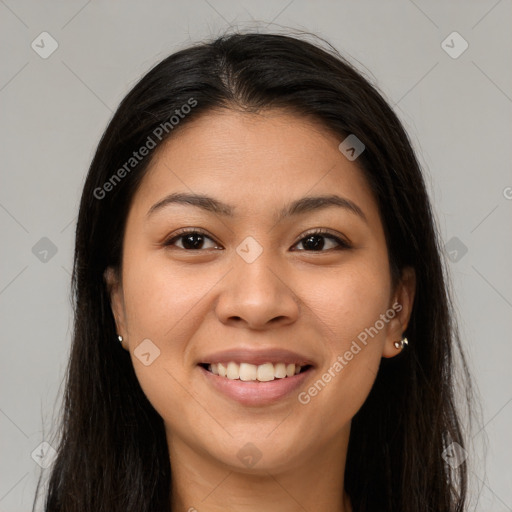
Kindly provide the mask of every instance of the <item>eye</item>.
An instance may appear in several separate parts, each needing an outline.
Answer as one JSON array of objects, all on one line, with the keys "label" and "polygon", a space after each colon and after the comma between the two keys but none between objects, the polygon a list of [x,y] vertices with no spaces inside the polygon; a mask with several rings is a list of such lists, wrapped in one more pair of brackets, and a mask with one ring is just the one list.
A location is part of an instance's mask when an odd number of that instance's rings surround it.
[{"label": "eye", "polygon": [[349,249],[351,246],[348,242],[332,234],[327,231],[321,229],[317,229],[310,232],[305,235],[296,245],[303,244],[304,247],[307,247],[306,251],[313,252],[327,252],[322,250],[325,246],[324,238],[334,242],[338,247],[334,247],[335,250]]},{"label": "eye", "polygon": [[[204,249],[203,245],[204,245],[206,239],[213,241],[211,237],[207,236],[206,233],[199,229],[195,228],[187,228],[182,230],[181,230],[171,238],[169,240],[165,241],[163,245],[167,247],[175,245],[175,241],[183,240],[182,247],[178,246],[179,249],[188,250],[197,250]],[[214,247],[210,248],[219,248],[214,242]]]},{"label": "eye", "polygon": [[[194,250],[208,249],[208,247],[204,247],[205,240],[209,240],[214,243],[212,248],[219,248],[215,241],[203,231],[197,228],[186,228],[176,233],[168,240],[163,243],[164,247],[176,246],[180,249],[191,251]],[[317,229],[308,233],[293,246],[301,244],[305,247],[307,252],[324,252],[325,244],[324,239],[331,240],[331,245],[334,241],[334,247],[326,248],[337,250],[348,249],[352,247],[348,242],[338,237],[323,229]],[[182,241],[182,246],[176,245],[176,241]]]}]

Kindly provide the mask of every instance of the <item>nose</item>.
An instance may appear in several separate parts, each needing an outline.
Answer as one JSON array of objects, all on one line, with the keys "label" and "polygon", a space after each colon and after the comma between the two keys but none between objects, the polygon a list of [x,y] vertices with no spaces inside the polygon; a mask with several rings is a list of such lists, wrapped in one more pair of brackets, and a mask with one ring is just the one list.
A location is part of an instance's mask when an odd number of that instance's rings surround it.
[{"label": "nose", "polygon": [[296,321],[299,314],[299,303],[293,291],[293,284],[290,280],[289,273],[284,272],[283,268],[270,260],[264,252],[253,262],[249,263],[235,254],[233,268],[222,282],[222,287],[215,308],[218,319],[225,324],[257,330],[264,330],[270,327],[285,326]]}]

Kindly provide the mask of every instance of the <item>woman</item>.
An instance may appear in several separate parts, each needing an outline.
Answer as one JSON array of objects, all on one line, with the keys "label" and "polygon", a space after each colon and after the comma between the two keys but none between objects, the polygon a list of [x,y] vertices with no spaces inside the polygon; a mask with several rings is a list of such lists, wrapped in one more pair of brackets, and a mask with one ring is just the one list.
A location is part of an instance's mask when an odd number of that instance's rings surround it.
[{"label": "woman", "polygon": [[[313,511],[374,512],[462,511],[465,507],[467,481],[464,442],[454,399],[452,351],[460,350],[438,238],[421,171],[403,126],[377,91],[337,53],[290,36],[251,33],[230,35],[174,53],[149,71],[123,100],[101,139],[84,187],[77,227],[73,282],[75,297],[75,330],[67,378],[60,448],[52,469],[46,501],[46,511]],[[469,376],[461,352],[463,375]]]}]

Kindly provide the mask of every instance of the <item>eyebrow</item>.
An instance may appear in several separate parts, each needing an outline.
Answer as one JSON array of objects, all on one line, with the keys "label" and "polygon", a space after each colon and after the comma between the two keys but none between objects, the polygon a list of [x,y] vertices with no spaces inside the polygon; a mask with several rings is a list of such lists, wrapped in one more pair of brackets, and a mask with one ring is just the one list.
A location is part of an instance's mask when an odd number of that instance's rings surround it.
[{"label": "eyebrow", "polygon": [[[278,213],[277,218],[278,222],[290,217],[331,207],[337,207],[342,208],[358,216],[367,223],[369,223],[363,211],[357,204],[346,198],[333,194],[328,195],[314,196],[306,196],[290,203],[286,206]],[[181,193],[172,193],[156,203],[147,212],[146,217],[149,217],[156,212],[172,204],[190,205],[212,213],[228,217],[234,217],[234,207],[212,197],[203,194]]]}]

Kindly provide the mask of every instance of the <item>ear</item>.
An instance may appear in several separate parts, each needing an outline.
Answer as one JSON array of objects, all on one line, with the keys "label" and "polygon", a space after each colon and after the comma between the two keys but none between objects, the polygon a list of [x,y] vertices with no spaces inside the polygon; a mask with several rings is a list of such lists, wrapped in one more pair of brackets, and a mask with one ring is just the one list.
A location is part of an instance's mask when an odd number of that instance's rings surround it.
[{"label": "ear", "polygon": [[389,322],[387,328],[387,334],[382,357],[390,358],[400,353],[394,345],[394,342],[401,340],[409,322],[414,300],[416,285],[416,276],[413,267],[406,267],[403,271],[399,282],[393,295],[390,307],[396,314]]},{"label": "ear", "polygon": [[122,283],[120,278],[118,269],[112,267],[108,267],[103,274],[110,300],[111,307],[114,318],[116,324],[117,334],[123,336],[123,347],[126,348],[127,338],[127,334]]}]

